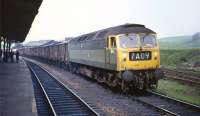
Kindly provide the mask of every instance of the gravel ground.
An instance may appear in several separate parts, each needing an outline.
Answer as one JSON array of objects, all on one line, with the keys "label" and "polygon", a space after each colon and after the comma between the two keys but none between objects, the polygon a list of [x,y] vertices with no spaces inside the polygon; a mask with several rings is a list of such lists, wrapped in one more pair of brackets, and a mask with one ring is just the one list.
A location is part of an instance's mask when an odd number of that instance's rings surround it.
[{"label": "gravel ground", "polygon": [[114,92],[112,90],[105,87],[97,83],[87,79],[85,77],[72,74],[64,70],[54,66],[43,63],[33,60],[32,61],[43,66],[44,67],[58,79],[68,86],[71,89],[85,101],[101,115],[110,116],[151,116],[162,115],[157,112],[132,100],[128,97],[122,94]]}]

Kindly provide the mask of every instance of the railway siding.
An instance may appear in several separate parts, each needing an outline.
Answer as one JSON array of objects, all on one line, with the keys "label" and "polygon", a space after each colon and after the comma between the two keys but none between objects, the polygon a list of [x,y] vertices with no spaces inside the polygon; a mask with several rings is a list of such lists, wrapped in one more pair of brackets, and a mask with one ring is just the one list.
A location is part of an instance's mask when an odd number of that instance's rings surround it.
[{"label": "railway siding", "polygon": [[183,82],[187,84],[198,86],[200,87],[200,76],[198,75],[197,75],[190,73],[182,71],[180,71],[172,69],[166,68],[162,68],[162,70],[163,70],[166,77],[168,78],[175,79],[175,80]]}]

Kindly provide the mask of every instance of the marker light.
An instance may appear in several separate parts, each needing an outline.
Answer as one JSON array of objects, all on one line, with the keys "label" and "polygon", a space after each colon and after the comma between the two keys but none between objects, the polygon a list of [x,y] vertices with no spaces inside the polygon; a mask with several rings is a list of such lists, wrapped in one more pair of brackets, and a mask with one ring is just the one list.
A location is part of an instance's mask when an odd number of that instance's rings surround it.
[{"label": "marker light", "polygon": [[123,61],[126,61],[127,54],[126,53],[122,53],[122,57]]}]

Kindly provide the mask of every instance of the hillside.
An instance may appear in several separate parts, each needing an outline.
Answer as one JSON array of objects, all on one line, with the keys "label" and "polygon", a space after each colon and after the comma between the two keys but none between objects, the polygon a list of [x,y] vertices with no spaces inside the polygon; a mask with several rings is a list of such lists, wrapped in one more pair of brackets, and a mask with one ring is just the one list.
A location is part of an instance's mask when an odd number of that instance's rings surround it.
[{"label": "hillside", "polygon": [[195,66],[199,67],[200,59],[200,49],[183,49],[181,50],[161,50],[161,65],[170,66],[181,66],[186,68],[195,67]]},{"label": "hillside", "polygon": [[200,33],[197,33],[192,36],[181,36],[171,37],[159,38],[160,48],[163,49],[187,49],[200,48]]}]

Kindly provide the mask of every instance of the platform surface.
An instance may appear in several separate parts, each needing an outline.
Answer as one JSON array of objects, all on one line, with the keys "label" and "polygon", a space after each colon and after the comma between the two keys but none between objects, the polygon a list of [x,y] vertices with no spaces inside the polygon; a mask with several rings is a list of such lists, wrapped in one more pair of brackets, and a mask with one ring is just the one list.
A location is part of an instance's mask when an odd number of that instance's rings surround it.
[{"label": "platform surface", "polygon": [[31,75],[27,67],[23,61],[21,59],[19,63],[0,63],[0,116],[37,116],[36,104],[35,101],[33,88],[32,84]]}]

